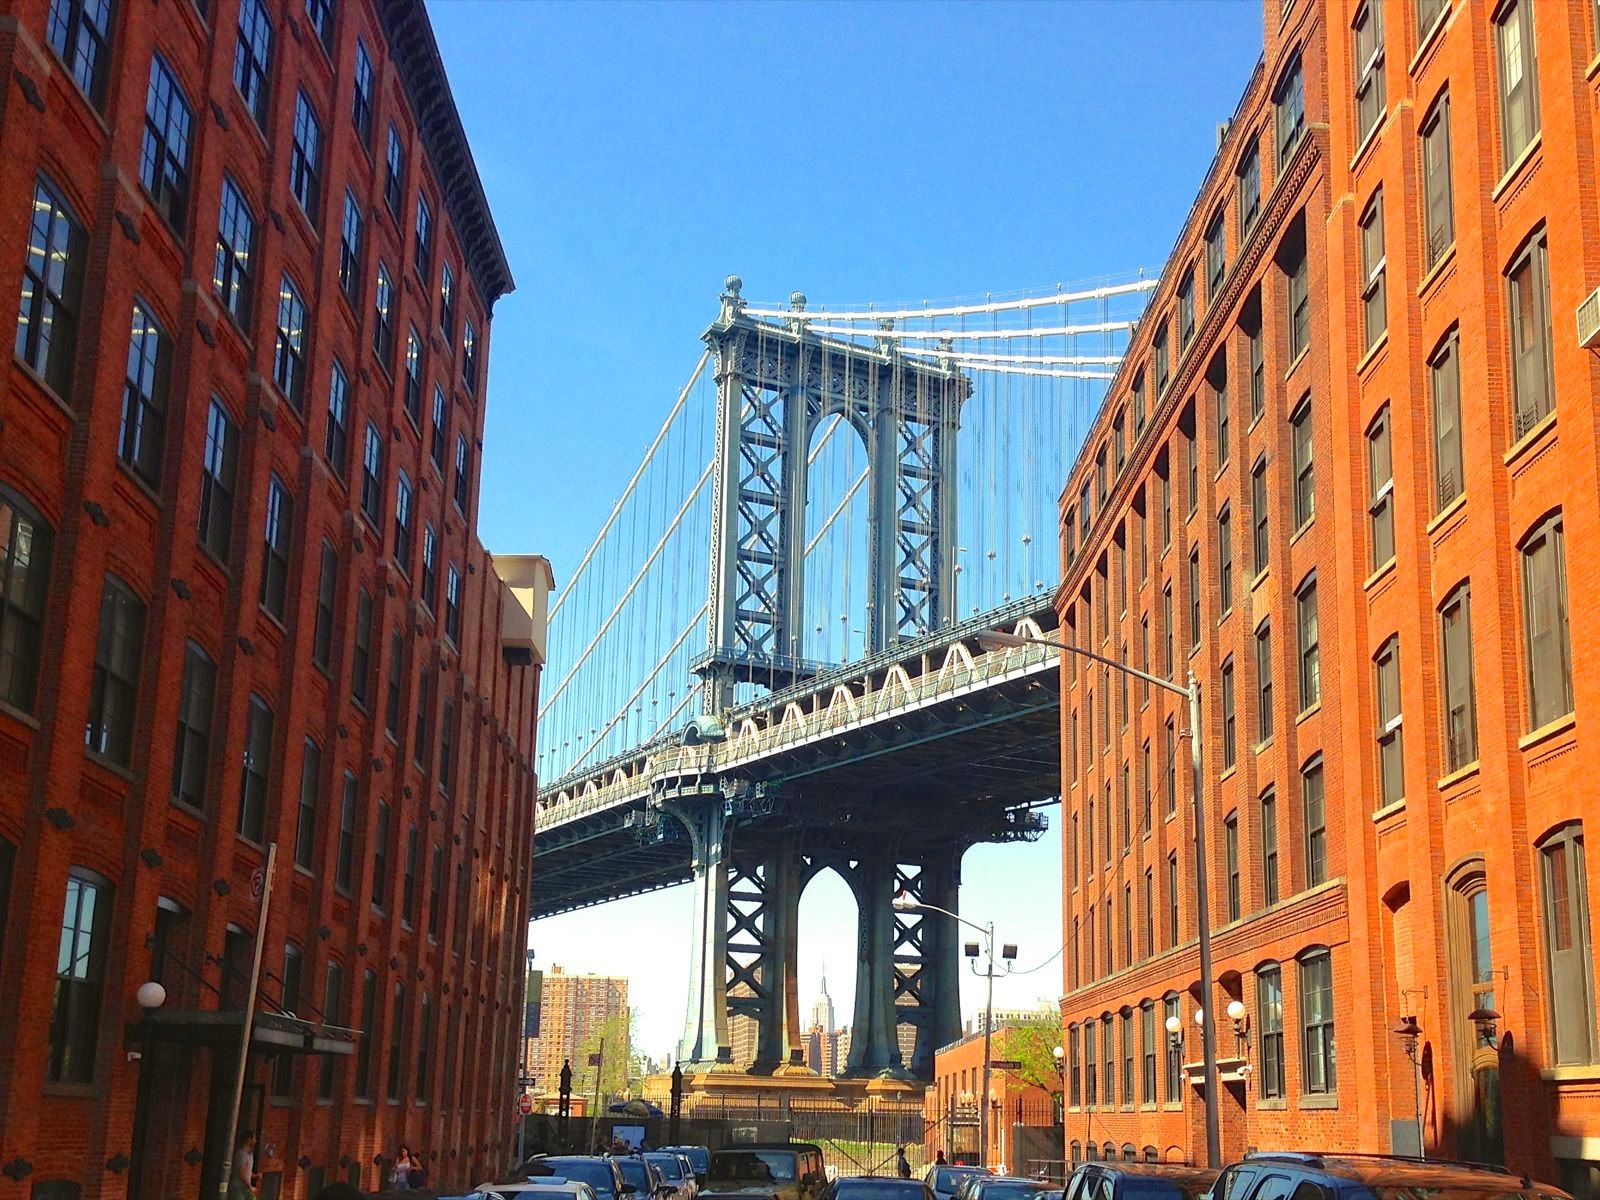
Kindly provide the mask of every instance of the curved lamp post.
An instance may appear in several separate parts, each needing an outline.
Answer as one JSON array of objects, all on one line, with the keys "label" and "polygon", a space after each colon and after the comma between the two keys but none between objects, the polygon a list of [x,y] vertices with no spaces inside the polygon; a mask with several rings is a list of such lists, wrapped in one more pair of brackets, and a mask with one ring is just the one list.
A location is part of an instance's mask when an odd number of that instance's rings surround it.
[{"label": "curved lamp post", "polygon": [[1217,1170],[1221,1165],[1215,1020],[1208,1009],[1214,988],[1209,903],[1208,860],[1206,845],[1206,823],[1203,817],[1201,777],[1200,697],[1198,680],[1191,670],[1186,688],[1115,659],[1061,641],[990,630],[977,635],[978,644],[986,651],[1040,645],[1080,656],[1185,698],[1188,704],[1194,808],[1195,883],[1202,1000],[1202,1007],[1196,1015],[1202,1032],[1207,1167]]}]

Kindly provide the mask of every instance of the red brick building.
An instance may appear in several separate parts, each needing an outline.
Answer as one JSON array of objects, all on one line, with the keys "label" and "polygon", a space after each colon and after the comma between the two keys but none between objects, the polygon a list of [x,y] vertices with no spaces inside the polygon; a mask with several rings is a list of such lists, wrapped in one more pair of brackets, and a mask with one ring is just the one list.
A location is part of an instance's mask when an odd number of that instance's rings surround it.
[{"label": "red brick building", "polygon": [[[975,1163],[979,1161],[984,1036],[980,1031],[936,1051],[933,1082],[925,1091],[925,1162],[932,1163],[940,1150],[950,1162]],[[1054,1141],[1059,1129],[1060,1107],[1055,1093],[1027,1080],[1014,1069],[991,1069],[988,1164],[997,1169],[1003,1163],[1010,1174],[1035,1173],[1048,1160],[1053,1167],[1060,1164]],[[1015,1061],[1008,1056],[1009,1026],[997,1025],[992,1040],[991,1062]],[[1048,1130],[1046,1138],[1037,1135]]]},{"label": "red brick building", "polygon": [[[0,1005],[0,1198],[215,1196],[259,912],[253,879],[278,847],[240,1131],[256,1132],[263,1196],[306,1197],[333,1177],[378,1184],[377,1158],[408,1141],[440,1182],[473,1183],[507,1159],[521,1014],[535,780],[531,769],[548,566],[541,558],[491,558],[474,536],[490,319],[511,278],[420,0],[9,0],[0,23],[0,293],[20,299],[13,353],[0,367]],[[140,1007],[145,982],[162,984],[162,1004]]]},{"label": "red brick building", "polygon": [[[1204,791],[1217,993],[1199,995],[1189,760],[1183,699],[1067,658],[1063,706],[1068,1154],[1205,1158],[1197,1007],[1208,999],[1218,1018],[1223,1154],[1254,1148],[1414,1149],[1419,1129],[1428,1152],[1504,1162],[1593,1195],[1600,1163],[1600,1061],[1584,827],[1599,821],[1600,744],[1582,738],[1584,715],[1600,709],[1600,625],[1567,617],[1600,568],[1584,532],[1600,524],[1596,354],[1581,345],[1575,313],[1600,279],[1596,106],[1600,12],[1593,3],[1267,0],[1265,53],[1228,125],[1148,310],[1063,496],[1062,628],[1079,643],[1183,683],[1193,670],[1204,693]],[[1396,1027],[1416,1019],[1416,1069]]]}]

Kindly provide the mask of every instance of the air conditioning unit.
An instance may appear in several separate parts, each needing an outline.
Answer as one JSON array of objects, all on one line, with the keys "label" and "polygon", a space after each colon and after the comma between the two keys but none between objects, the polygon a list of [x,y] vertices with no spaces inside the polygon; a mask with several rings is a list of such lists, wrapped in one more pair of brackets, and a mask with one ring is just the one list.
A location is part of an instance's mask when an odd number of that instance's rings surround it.
[{"label": "air conditioning unit", "polygon": [[1578,307],[1577,312],[1578,340],[1581,347],[1587,349],[1600,349],[1600,288],[1596,288]]}]

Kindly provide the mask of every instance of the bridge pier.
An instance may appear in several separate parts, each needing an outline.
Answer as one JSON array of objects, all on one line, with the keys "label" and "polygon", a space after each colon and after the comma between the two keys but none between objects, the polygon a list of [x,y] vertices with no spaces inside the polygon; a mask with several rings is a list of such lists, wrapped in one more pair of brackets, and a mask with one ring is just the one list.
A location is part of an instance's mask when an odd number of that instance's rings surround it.
[{"label": "bridge pier", "polygon": [[713,794],[662,806],[687,829],[691,843],[694,895],[693,961],[691,966],[685,1032],[679,1046],[678,1058],[681,1063],[710,1065],[732,1049],[728,1037],[727,968],[729,876],[726,852],[732,821],[719,794]]}]

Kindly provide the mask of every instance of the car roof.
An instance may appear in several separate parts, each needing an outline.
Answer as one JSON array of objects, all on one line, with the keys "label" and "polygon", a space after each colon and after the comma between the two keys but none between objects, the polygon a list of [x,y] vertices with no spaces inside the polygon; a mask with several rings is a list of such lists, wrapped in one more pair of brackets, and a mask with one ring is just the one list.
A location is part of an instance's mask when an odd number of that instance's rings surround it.
[{"label": "car roof", "polygon": [[1563,1194],[1559,1188],[1544,1184],[1536,1184],[1526,1176],[1518,1176],[1502,1167],[1451,1160],[1416,1159],[1395,1155],[1297,1152],[1267,1152],[1248,1155],[1244,1161],[1248,1165],[1281,1165],[1322,1172],[1339,1178],[1353,1180],[1368,1186],[1481,1188],[1495,1186],[1507,1191],[1534,1187],[1553,1194]]},{"label": "car roof", "polygon": [[1102,1160],[1079,1165],[1102,1171],[1134,1176],[1152,1177],[1184,1182],[1208,1184],[1214,1181],[1221,1172],[1217,1170],[1184,1164],[1156,1163],[1133,1161],[1122,1161],[1110,1162]]},{"label": "car roof", "polygon": [[744,1151],[776,1151],[821,1152],[819,1147],[813,1143],[791,1142],[780,1143],[774,1142],[755,1142],[753,1143],[735,1143],[720,1148],[713,1153],[732,1153]]}]

